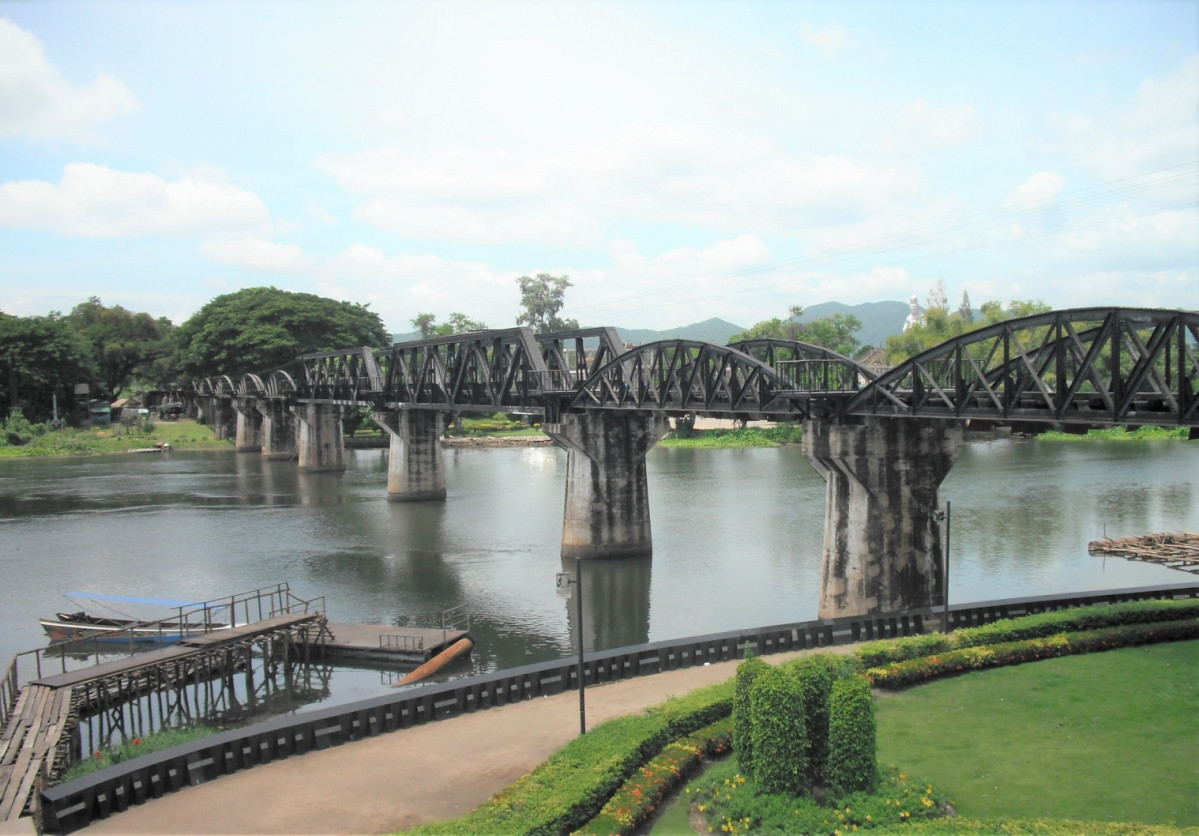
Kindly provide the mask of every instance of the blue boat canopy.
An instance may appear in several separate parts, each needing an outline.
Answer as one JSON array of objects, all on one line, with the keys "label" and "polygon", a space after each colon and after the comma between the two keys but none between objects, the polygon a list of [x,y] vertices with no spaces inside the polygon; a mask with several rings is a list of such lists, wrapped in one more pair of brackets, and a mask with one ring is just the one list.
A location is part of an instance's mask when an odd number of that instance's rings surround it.
[{"label": "blue boat canopy", "polygon": [[[175,608],[180,607],[194,607],[201,606],[206,602],[200,601],[195,601],[164,599],[134,596],[80,592],[64,593],[64,597],[136,604],[143,604]],[[216,608],[223,605],[217,605]]]}]

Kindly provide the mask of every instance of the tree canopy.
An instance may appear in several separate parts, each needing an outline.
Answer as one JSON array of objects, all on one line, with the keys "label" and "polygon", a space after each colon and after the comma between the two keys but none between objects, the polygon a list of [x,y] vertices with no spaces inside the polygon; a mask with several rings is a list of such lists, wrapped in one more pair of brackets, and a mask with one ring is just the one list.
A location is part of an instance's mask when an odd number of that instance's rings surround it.
[{"label": "tree canopy", "polygon": [[391,344],[391,339],[379,316],[361,304],[333,300],[312,294],[288,292],[272,287],[258,287],[216,297],[180,326],[178,337],[181,366],[185,373],[199,376],[220,373],[267,372],[287,366],[304,354],[358,346],[383,347]]},{"label": "tree canopy", "polygon": [[577,320],[560,318],[559,313],[563,306],[565,290],[573,285],[567,275],[558,276],[542,273],[533,278],[522,276],[517,279],[521,294],[521,306],[523,311],[516,319],[516,325],[528,325],[536,333],[577,329],[579,326]]},{"label": "tree canopy", "polygon": [[173,334],[175,327],[165,318],[154,319],[147,313],[134,313],[119,306],[107,307],[95,296],[76,306],[67,317],[68,322],[90,346],[95,372],[93,390],[105,392],[116,398],[135,377],[152,380],[166,372],[161,361],[168,361],[173,351]]},{"label": "tree canopy", "polygon": [[962,306],[952,314],[944,307],[929,308],[924,314],[922,322],[907,329],[901,334],[888,337],[884,352],[884,361],[890,365],[896,365],[918,354],[963,334],[1003,321],[1050,311],[1051,307],[1040,301],[1026,300],[1012,300],[1005,309],[998,301],[984,302],[981,306],[981,319],[976,318],[968,307],[968,297],[964,296]]},{"label": "tree canopy", "polygon": [[848,357],[853,357],[861,347],[861,342],[855,337],[862,324],[856,317],[846,314],[836,314],[809,322],[795,321],[804,314],[802,306],[790,306],[788,319],[776,318],[759,322],[745,331],[732,337],[730,343],[763,338],[782,339],[803,342],[824,347]]},{"label": "tree canopy", "polygon": [[441,336],[447,336],[469,332],[487,330],[487,325],[483,322],[474,320],[459,312],[452,312],[445,323],[437,323],[435,314],[429,313],[421,313],[409,321],[419,331],[423,339]]},{"label": "tree canopy", "polygon": [[66,412],[74,396],[74,385],[92,380],[94,368],[87,343],[66,320],[57,314],[41,317],[16,317],[0,312],[0,420],[18,408],[30,420],[43,420],[51,416],[54,394],[60,394],[59,409]]}]

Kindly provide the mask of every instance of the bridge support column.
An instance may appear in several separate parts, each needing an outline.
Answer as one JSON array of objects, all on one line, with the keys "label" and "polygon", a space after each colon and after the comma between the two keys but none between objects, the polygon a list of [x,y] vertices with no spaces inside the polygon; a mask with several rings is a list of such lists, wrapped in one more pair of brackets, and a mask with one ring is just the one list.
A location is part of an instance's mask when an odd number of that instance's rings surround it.
[{"label": "bridge support column", "polygon": [[346,469],[342,424],[342,407],[336,404],[307,402],[297,404],[291,408],[297,420],[297,437],[298,467],[309,472],[330,471],[342,471]]},{"label": "bridge support column", "polygon": [[931,515],[938,503],[938,487],[949,471],[962,445],[963,431],[958,424],[913,419],[876,418],[853,424],[831,424],[814,418],[803,422],[803,451],[828,485],[819,617],[824,618],[928,608],[944,602],[940,532]]},{"label": "bridge support column", "polygon": [[233,407],[231,398],[223,397],[214,395],[208,398],[207,407],[204,411],[204,422],[212,427],[215,439],[220,440],[236,438],[237,414]]},{"label": "bridge support column", "polygon": [[652,554],[652,544],[645,455],[670,429],[666,416],[599,410],[583,413],[564,413],[560,422],[543,424],[542,431],[568,451],[566,492],[561,556],[584,558],[647,555]]},{"label": "bridge support column", "polygon": [[251,397],[241,398],[233,398],[232,404],[236,412],[235,450],[239,452],[256,452],[262,450],[262,440],[263,422],[262,415],[257,408],[257,399]]},{"label": "bridge support column", "polygon": [[289,410],[285,401],[279,400],[258,400],[256,405],[261,417],[261,448],[263,457],[269,460],[282,460],[297,458],[296,419]]},{"label": "bridge support column", "polygon": [[390,435],[388,475],[388,500],[393,501],[415,501],[444,500],[446,496],[446,485],[440,436],[445,427],[445,416],[438,411],[402,409],[391,411],[377,411],[373,413],[374,421]]}]

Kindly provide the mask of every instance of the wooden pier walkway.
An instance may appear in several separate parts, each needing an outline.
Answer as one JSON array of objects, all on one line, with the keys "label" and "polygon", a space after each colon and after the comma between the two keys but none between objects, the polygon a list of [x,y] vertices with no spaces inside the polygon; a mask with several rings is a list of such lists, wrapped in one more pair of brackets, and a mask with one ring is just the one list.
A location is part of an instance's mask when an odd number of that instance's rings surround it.
[{"label": "wooden pier walkway", "polygon": [[[0,823],[16,819],[27,813],[31,795],[40,775],[45,780],[54,777],[69,758],[83,702],[95,699],[93,686],[99,682],[102,692],[110,691],[106,683],[123,683],[111,691],[122,696],[137,697],[171,678],[149,675],[152,671],[182,665],[198,671],[206,659],[238,646],[245,647],[260,640],[287,635],[297,647],[307,647],[318,640],[313,636],[326,633],[324,614],[316,611],[276,616],[183,639],[171,646],[34,680],[21,687],[13,713],[0,732]],[[135,687],[125,687],[128,682],[136,682]]]},{"label": "wooden pier walkway", "polygon": [[409,627],[400,628],[388,625],[371,625],[347,623],[328,623],[326,633],[313,648],[322,658],[356,660],[370,664],[409,666],[421,665],[469,633],[465,630]]}]

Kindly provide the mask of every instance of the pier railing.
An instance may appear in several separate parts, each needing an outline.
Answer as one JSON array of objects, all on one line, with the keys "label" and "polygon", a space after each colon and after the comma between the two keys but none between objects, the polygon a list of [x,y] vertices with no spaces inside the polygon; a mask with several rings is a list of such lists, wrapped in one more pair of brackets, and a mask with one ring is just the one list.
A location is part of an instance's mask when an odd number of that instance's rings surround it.
[{"label": "pier railing", "polygon": [[[928,611],[798,622],[585,653],[581,673],[578,659],[564,659],[407,688],[347,704],[336,705],[228,731],[124,762],[41,792],[38,796],[42,833],[67,833],[151,798],[271,761],[510,703],[556,694],[576,688],[580,674],[591,685],[742,657],[747,646],[759,655],[920,634],[939,627],[940,615]],[[1173,585],[982,602],[951,607],[950,620],[954,627],[973,626],[1011,617],[1083,606],[1138,600],[1199,598],[1199,584]]]},{"label": "pier railing", "polygon": [[[292,592],[287,581],[272,586],[260,588],[182,607],[177,607],[171,615],[162,619],[134,622],[120,629],[104,632],[102,641],[86,636],[59,641],[15,655],[0,686],[0,724],[7,721],[15,705],[20,685],[51,674],[64,673],[80,665],[98,664],[104,657],[131,656],[148,643],[157,646],[189,636],[207,633],[228,627],[243,625],[279,616],[325,612],[325,597],[304,599]],[[68,659],[74,660],[79,665],[69,665]]]}]

